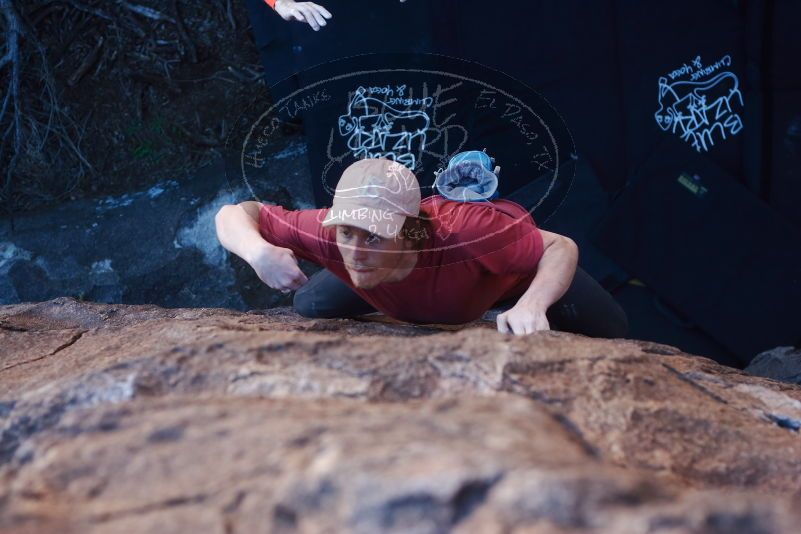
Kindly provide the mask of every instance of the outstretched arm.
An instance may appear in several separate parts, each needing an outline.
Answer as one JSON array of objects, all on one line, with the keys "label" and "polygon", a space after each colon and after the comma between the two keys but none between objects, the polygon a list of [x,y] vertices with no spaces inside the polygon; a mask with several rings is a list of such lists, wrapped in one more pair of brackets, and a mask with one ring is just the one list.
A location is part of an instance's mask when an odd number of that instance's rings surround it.
[{"label": "outstretched arm", "polygon": [[251,264],[255,256],[264,251],[275,247],[263,238],[259,232],[258,223],[259,203],[255,201],[247,201],[236,205],[225,205],[216,214],[215,223],[218,239],[223,247]]},{"label": "outstretched arm", "polygon": [[543,254],[537,266],[537,273],[528,289],[520,298],[514,307],[497,316],[497,326],[499,331],[503,333],[526,334],[550,329],[546,314],[547,309],[566,293],[574,277],[578,263],[579,250],[574,241],[567,237],[539,229],[543,239]]}]

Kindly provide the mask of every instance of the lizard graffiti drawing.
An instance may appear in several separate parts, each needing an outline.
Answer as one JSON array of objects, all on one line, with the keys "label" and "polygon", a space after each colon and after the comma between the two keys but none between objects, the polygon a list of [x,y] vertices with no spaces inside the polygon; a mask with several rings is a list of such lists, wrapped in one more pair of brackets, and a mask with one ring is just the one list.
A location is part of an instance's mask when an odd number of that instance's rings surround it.
[{"label": "lizard graffiti drawing", "polygon": [[364,87],[359,87],[348,105],[348,112],[340,116],[338,122],[339,133],[347,139],[347,145],[356,159],[383,157],[395,160],[413,170],[425,147],[427,130],[430,124],[429,116],[425,112],[416,110],[399,110],[376,98],[367,95]]},{"label": "lizard graffiti drawing", "polygon": [[724,140],[729,135],[736,135],[743,127],[742,119],[738,113],[743,108],[743,99],[739,89],[737,77],[732,72],[722,72],[705,81],[678,81],[670,83],[664,76],[659,78],[658,109],[655,114],[656,121],[661,130],[677,134],[699,152],[709,150],[715,143],[716,136]]}]

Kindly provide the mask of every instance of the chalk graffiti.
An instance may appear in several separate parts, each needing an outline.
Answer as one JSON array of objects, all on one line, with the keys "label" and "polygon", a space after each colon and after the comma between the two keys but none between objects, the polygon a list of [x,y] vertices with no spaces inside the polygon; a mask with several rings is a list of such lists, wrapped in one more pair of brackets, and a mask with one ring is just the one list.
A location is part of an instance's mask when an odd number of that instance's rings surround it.
[{"label": "chalk graffiti", "polygon": [[[661,130],[677,134],[699,152],[706,151],[715,144],[715,137],[726,139],[728,135],[735,135],[744,127],[739,113],[744,105],[737,76],[730,71],[723,71],[708,79],[702,79],[723,67],[731,66],[731,58],[727,55],[709,66],[703,67],[699,56],[692,61],[692,65],[684,65],[668,74],[670,81],[665,76],[658,79],[658,98],[659,108],[655,114],[656,121]],[[689,80],[671,81],[689,75]]]},{"label": "chalk graffiti", "polygon": [[[386,100],[381,100],[367,94],[382,94],[392,101],[402,104],[406,102],[417,103],[424,108],[431,105],[432,101],[431,97],[420,99],[404,98],[403,93],[404,86],[372,87],[368,89],[359,86],[348,104],[347,113],[338,117],[339,134],[347,139],[346,143],[355,158],[360,159],[381,157],[388,158],[403,164],[413,170],[425,147],[426,141],[426,132],[431,122],[428,114],[421,110],[401,110],[394,107]],[[396,91],[400,93],[396,98]]]}]

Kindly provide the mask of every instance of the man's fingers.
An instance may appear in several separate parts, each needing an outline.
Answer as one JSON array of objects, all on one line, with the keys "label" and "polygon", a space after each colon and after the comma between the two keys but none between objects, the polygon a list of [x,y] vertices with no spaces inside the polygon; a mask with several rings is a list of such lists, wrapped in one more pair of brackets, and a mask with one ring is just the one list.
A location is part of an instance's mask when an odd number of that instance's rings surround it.
[{"label": "man's fingers", "polygon": [[317,8],[318,12],[320,12],[324,17],[328,18],[332,18],[332,15],[327,9],[320,5],[315,3],[310,3]]},{"label": "man's fingers", "polygon": [[516,334],[521,335],[529,334],[531,330],[530,325],[527,321],[521,319],[516,322],[514,326],[514,330]]},{"label": "man's fingers", "polygon": [[519,335],[519,326],[518,326],[516,321],[514,321],[512,316],[512,318],[506,320],[506,323],[508,327],[508,333],[515,335]]},{"label": "man's fingers", "polygon": [[294,19],[298,21],[303,22],[305,21],[303,14],[299,9],[295,8],[290,13],[290,14]]},{"label": "man's fingers", "polygon": [[326,25],[326,21],[322,14],[320,13],[319,9],[315,7],[311,7],[311,11],[315,18],[317,22],[321,27]]},{"label": "man's fingers", "polygon": [[496,318],[498,331],[502,333],[509,333],[509,327],[508,322],[503,314],[499,314]]},{"label": "man's fingers", "polygon": [[305,276],[302,278],[295,278],[290,284],[279,290],[283,293],[286,293],[300,289],[308,280]]},{"label": "man's fingers", "polygon": [[304,4],[301,8],[305,21],[316,31],[318,31],[320,27],[314,15],[314,11],[315,10]]},{"label": "man's fingers", "polygon": [[526,325],[525,327],[524,325],[523,333],[527,335],[533,333],[536,329],[531,325]]},{"label": "man's fingers", "polygon": [[520,318],[509,322],[510,328],[512,332],[516,335],[525,335],[531,333],[532,329],[530,324],[524,320]]}]

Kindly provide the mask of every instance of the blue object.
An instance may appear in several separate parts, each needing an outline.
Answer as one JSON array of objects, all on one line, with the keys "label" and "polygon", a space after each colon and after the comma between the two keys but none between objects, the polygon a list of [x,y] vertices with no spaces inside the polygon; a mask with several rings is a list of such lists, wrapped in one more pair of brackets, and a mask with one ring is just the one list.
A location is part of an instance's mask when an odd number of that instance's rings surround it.
[{"label": "blue object", "polygon": [[493,172],[493,161],[487,153],[483,151],[472,150],[459,153],[451,158],[448,164],[449,169],[460,163],[467,161],[472,161],[480,163],[487,171]]},{"label": "blue object", "polygon": [[459,153],[452,157],[446,170],[438,173],[434,184],[440,195],[451,200],[464,202],[473,201],[487,201],[498,197],[498,175],[500,167],[493,168],[494,159],[482,151],[473,150]]}]

